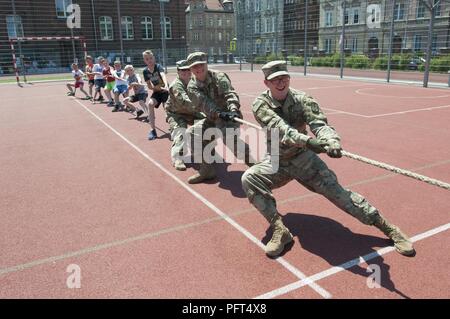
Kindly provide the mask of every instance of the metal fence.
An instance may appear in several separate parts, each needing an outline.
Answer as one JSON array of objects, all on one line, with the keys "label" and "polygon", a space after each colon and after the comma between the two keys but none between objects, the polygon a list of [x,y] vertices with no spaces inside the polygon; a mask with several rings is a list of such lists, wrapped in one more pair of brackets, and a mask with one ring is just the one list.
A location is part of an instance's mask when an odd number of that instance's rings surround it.
[{"label": "metal fence", "polygon": [[238,54],[246,64],[240,67],[254,70],[253,64],[259,64],[276,59],[287,59],[291,66],[291,70],[305,74],[321,74],[358,79],[365,78],[392,81],[421,82],[425,88],[430,84],[450,86],[450,0],[381,0],[377,1],[363,0],[358,1],[328,0],[274,0],[270,5],[265,1],[236,1],[236,17]]},{"label": "metal fence", "polygon": [[87,0],[0,0],[0,75],[3,79],[20,75],[20,82],[35,79],[34,75],[56,73],[70,73],[72,63],[77,62],[83,68],[86,54],[96,57],[104,56],[111,62],[121,59],[124,64],[133,64],[138,67],[143,66],[142,51],[149,49],[153,51],[158,63],[165,66],[174,65],[176,61],[186,57],[187,52],[186,43],[185,1],[169,1]]}]

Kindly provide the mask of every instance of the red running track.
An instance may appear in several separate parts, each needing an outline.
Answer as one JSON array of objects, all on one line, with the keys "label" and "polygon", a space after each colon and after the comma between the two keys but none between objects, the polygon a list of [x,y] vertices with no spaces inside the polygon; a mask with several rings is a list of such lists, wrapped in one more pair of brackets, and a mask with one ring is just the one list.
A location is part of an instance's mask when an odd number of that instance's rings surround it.
[{"label": "red running track", "polygon": [[[341,183],[363,194],[389,218],[412,236],[433,230],[438,232],[417,242],[417,256],[411,259],[391,252],[357,266],[325,276],[330,268],[339,267],[352,259],[372,253],[390,244],[378,230],[361,224],[318,196],[293,183],[275,191],[280,212],[296,237],[295,244],[283,257],[282,262],[269,259],[252,239],[265,242],[269,234],[265,220],[249,204],[240,186],[240,177],[245,168],[242,164],[220,164],[218,181],[192,187],[180,184],[194,171],[178,172],[171,167],[169,156],[170,141],[164,134],[168,128],[161,109],[157,110],[157,125],[163,138],[150,142],[146,140],[148,125],[134,120],[127,113],[111,113],[109,107],[65,97],[62,83],[43,83],[24,87],[4,86],[1,95],[3,103],[0,121],[0,187],[1,220],[0,229],[0,296],[4,298],[60,297],[64,298],[109,297],[168,298],[250,298],[264,295],[281,298],[391,298],[450,297],[448,228],[450,207],[449,192],[444,190],[347,159],[335,160],[323,157],[337,174]],[[344,147],[350,151],[446,181],[450,181],[450,152],[446,146],[449,138],[450,90],[295,77],[291,85],[315,96],[329,115],[329,120],[342,136]],[[254,96],[264,89],[260,74],[231,71],[230,76],[241,97],[245,119],[254,121],[249,112]],[[70,289],[66,287],[67,267],[72,264],[80,265],[82,274],[81,289]],[[382,287],[369,289],[367,285],[367,264],[380,265]],[[314,286],[288,287],[301,280],[298,271],[317,280]],[[234,220],[224,220],[224,213]]]}]

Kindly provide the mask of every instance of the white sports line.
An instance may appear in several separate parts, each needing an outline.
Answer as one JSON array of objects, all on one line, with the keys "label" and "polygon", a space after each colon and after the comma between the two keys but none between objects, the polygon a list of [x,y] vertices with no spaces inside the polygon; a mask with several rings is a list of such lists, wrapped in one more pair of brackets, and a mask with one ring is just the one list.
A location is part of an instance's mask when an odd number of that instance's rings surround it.
[{"label": "white sports line", "polygon": [[[74,99],[74,101],[80,105],[95,118],[109,129],[129,145],[141,155],[157,167],[204,204],[222,218],[235,228],[242,234],[255,244],[262,249],[264,249],[264,245],[254,236],[248,231],[199,193],[185,183],[175,175],[168,170],[157,161],[151,157],[130,141],[124,136],[78,100]],[[333,296],[327,291],[314,282],[309,283],[307,276],[297,268],[288,262],[283,258],[277,258],[276,261],[295,276],[300,279],[312,288],[312,289],[325,298],[330,298]]]},{"label": "white sports line", "polygon": [[[338,266],[332,267],[309,277],[305,280],[301,280],[287,285],[256,297],[253,299],[269,299],[277,297],[293,291],[313,282],[317,282],[317,281],[338,273],[350,268],[381,256],[386,254],[395,250],[395,248],[391,246],[385,247],[369,254],[354,259],[344,263]],[[432,236],[445,231],[450,228],[450,222],[417,235],[411,238],[412,242],[416,242]]]}]

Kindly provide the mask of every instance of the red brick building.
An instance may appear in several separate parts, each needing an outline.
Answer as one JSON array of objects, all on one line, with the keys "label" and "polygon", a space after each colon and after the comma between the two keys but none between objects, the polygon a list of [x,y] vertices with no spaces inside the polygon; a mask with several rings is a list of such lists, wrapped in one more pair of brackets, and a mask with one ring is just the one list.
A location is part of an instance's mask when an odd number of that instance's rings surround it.
[{"label": "red brick building", "polygon": [[[10,73],[12,66],[11,50],[9,44],[9,39],[17,36],[32,37],[80,36],[85,38],[88,54],[95,56],[102,55],[114,60],[121,56],[121,47],[123,47],[125,63],[142,64],[141,57],[141,52],[146,49],[152,49],[161,63],[162,34],[160,4],[158,0],[118,0],[119,6],[116,0],[1,0],[0,7],[0,74]],[[55,71],[59,68],[67,69],[74,57],[74,52],[78,59],[83,60],[83,47],[80,41],[62,40],[53,41],[26,41],[20,44],[23,57],[29,73],[39,73]],[[164,4],[165,17],[167,57],[169,65],[186,56],[186,23],[185,18],[186,0],[170,0]],[[68,13],[65,8],[72,3],[80,6],[80,28],[68,29],[67,24],[67,18],[72,12]],[[16,16],[13,15],[13,3],[15,6]],[[20,49],[16,45],[17,55]]]}]

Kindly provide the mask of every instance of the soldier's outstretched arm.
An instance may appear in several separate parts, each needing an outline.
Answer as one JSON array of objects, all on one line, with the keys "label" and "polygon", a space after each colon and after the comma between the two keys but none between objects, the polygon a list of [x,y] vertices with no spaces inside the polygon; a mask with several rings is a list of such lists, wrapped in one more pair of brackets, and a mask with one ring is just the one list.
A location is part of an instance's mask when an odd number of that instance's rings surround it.
[{"label": "soldier's outstretched arm", "polygon": [[192,108],[193,112],[195,107],[186,91],[186,90],[181,83],[176,82],[171,85],[169,89],[171,94],[176,101],[175,105],[179,105],[184,109]]},{"label": "soldier's outstretched arm", "polygon": [[219,73],[218,76],[218,82],[220,93],[223,94],[226,101],[227,107],[229,112],[238,112],[240,109],[240,102],[239,97],[237,93],[234,89],[228,76],[224,73]]},{"label": "soldier's outstretched arm", "polygon": [[266,102],[259,99],[256,99],[253,104],[252,109],[255,118],[262,127],[269,129],[278,129],[280,136],[280,143],[287,145],[303,147],[307,144],[307,142],[311,137],[300,132],[296,129],[291,126],[282,118],[275,112],[271,108]]},{"label": "soldier's outstretched arm", "polygon": [[208,118],[214,121],[217,117],[218,108],[215,102],[209,98],[195,85],[194,81],[190,81],[188,85],[187,93],[195,108],[199,111],[205,113]]},{"label": "soldier's outstretched arm", "polygon": [[322,111],[318,103],[315,99],[307,95],[303,95],[302,100],[304,121],[308,124],[313,134],[319,139],[327,141],[335,141],[339,142],[340,138],[339,136],[333,127],[329,125],[326,116]]}]

